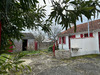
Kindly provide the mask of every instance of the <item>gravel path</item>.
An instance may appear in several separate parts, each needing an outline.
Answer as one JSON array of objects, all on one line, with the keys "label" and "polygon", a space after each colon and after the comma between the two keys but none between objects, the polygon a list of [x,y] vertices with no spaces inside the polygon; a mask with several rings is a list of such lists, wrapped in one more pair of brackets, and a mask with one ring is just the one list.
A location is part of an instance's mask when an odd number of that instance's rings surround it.
[{"label": "gravel path", "polygon": [[24,64],[27,64],[31,66],[32,70],[32,72],[27,74],[22,74],[25,75],[100,75],[100,57],[96,57],[90,58],[89,57],[85,58],[72,59],[68,60],[59,60],[52,57],[52,54],[48,53],[50,54],[44,54],[36,56],[32,56],[30,57],[32,58],[28,57],[25,59],[23,60],[28,61]]}]

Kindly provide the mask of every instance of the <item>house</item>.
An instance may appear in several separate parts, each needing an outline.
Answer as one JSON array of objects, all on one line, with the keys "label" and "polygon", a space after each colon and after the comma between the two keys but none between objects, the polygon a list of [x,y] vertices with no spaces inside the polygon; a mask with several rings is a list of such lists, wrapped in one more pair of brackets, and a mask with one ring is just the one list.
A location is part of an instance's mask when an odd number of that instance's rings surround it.
[{"label": "house", "polygon": [[85,23],[78,25],[77,26],[76,32],[74,32],[74,26],[63,32],[58,35],[59,39],[59,49],[70,50],[72,56],[76,56],[90,54],[99,54],[100,52],[100,19],[92,21],[89,22],[89,37],[88,34],[88,23]]},{"label": "house", "polygon": [[34,43],[35,39],[32,33],[22,33],[23,35],[22,40],[21,38],[18,42],[18,40],[14,40],[14,45],[15,43],[14,50],[12,51],[16,52],[25,51],[29,50],[27,51],[31,50],[34,50]]}]

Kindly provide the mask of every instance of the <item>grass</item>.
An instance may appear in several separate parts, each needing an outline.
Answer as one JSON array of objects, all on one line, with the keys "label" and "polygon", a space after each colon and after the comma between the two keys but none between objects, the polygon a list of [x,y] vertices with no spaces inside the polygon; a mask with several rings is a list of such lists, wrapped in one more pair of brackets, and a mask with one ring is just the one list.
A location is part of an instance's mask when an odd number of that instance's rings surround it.
[{"label": "grass", "polygon": [[39,54],[40,53],[39,49],[38,51],[23,51],[20,53],[27,55]]}]

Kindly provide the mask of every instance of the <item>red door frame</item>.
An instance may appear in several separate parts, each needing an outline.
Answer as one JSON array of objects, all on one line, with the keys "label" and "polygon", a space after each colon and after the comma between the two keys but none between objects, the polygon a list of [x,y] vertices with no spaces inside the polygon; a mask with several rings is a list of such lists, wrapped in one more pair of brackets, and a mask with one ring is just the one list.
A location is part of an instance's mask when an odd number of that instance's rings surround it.
[{"label": "red door frame", "polygon": [[70,48],[70,40],[71,36],[69,36],[69,50]]},{"label": "red door frame", "polygon": [[98,36],[99,44],[99,52],[100,50],[100,32],[98,32]]}]

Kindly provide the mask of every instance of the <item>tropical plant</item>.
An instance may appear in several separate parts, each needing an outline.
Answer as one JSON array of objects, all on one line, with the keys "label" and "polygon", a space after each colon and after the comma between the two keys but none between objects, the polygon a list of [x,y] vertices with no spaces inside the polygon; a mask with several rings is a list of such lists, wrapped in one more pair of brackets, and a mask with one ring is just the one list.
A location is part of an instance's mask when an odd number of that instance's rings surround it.
[{"label": "tropical plant", "polygon": [[[71,27],[72,23],[74,25],[74,29],[76,32],[76,21],[80,19],[81,19],[82,22],[83,20],[83,14],[86,18],[87,16],[87,19],[91,19],[91,16],[94,16],[95,19],[96,13],[98,17],[100,10],[99,11],[100,6],[100,1],[98,0],[87,0],[89,1],[85,0],[76,0],[72,1],[68,0],[57,0],[59,1],[52,0],[52,6],[53,8],[51,14],[50,13],[49,17],[50,15],[49,20],[53,21],[52,20],[54,19],[56,23],[61,24],[63,28],[66,28],[66,31],[68,27]],[[71,9],[69,9],[70,7],[71,5]]]},{"label": "tropical plant", "polygon": [[27,69],[31,71],[31,68],[27,65],[23,65],[22,62],[25,62],[20,59],[24,56],[26,55],[19,53],[16,54],[12,55],[14,56],[6,54],[2,54],[0,57],[0,74],[6,75],[5,74],[9,75],[14,74],[14,75],[19,72],[22,73],[26,73],[22,71],[26,68],[29,68]]}]

